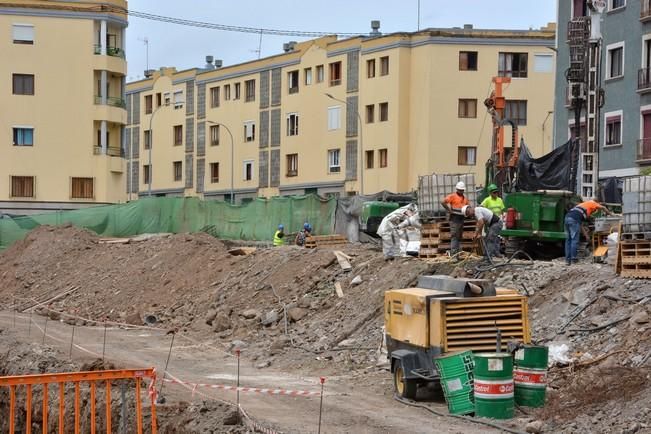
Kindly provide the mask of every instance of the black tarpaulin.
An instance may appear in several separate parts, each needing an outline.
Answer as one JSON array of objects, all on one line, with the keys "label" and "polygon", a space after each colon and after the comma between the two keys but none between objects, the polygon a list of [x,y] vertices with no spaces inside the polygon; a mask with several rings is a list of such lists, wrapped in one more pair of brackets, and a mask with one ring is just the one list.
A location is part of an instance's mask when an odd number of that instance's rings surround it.
[{"label": "black tarpaulin", "polygon": [[539,158],[533,158],[525,144],[521,142],[521,147],[518,162],[518,172],[517,176],[516,189],[520,191],[555,190],[571,190],[570,185],[571,159],[571,140]]}]

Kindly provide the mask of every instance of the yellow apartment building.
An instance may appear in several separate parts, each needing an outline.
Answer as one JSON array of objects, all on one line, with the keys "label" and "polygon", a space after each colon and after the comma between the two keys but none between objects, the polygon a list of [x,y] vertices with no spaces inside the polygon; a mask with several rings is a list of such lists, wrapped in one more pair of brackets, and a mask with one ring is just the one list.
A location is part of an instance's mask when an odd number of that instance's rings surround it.
[{"label": "yellow apartment building", "polygon": [[177,72],[173,67],[148,72],[148,78],[127,85],[128,126],[126,143],[129,199],[151,195],[199,196],[229,200],[232,192],[237,202],[255,197],[311,193],[334,194],[374,193],[383,190],[403,192],[416,188],[418,174],[475,172],[481,184],[491,145],[491,121],[482,102],[490,95],[493,76],[510,76],[513,82],[506,88],[507,115],[518,123],[519,130],[533,154],[538,156],[551,150],[554,73],[555,24],[539,30],[522,31],[473,29],[471,25],[458,29],[430,29],[413,33],[375,34],[339,40],[334,36],[285,45],[282,54],[232,66],[210,66]]},{"label": "yellow apartment building", "polygon": [[127,69],[124,49],[127,2],[122,0],[47,1],[41,0],[0,0],[0,173],[0,212],[26,214],[49,209],[72,209],[96,204],[120,202],[126,200],[126,169],[123,149],[126,129],[125,78]]}]

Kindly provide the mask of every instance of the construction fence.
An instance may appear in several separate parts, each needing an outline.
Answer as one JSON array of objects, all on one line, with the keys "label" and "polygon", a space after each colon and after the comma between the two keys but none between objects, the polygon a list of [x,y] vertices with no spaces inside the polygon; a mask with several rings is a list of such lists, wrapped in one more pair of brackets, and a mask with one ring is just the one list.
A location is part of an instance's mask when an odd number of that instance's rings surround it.
[{"label": "construction fence", "polygon": [[302,196],[259,198],[243,205],[232,205],[226,202],[206,200],[195,198],[145,198],[125,204],[92,207],[78,210],[64,211],[28,216],[0,219],[0,250],[7,248],[16,241],[23,239],[29,231],[41,225],[56,225],[69,224],[88,229],[104,237],[126,237],[146,233],[178,233],[207,231],[217,238],[258,241],[267,241],[272,239],[278,224],[284,224],[286,233],[297,232],[302,228],[304,222],[309,222],[313,226],[315,234],[330,234],[334,232],[337,202],[335,198],[323,198],[313,194]]}]

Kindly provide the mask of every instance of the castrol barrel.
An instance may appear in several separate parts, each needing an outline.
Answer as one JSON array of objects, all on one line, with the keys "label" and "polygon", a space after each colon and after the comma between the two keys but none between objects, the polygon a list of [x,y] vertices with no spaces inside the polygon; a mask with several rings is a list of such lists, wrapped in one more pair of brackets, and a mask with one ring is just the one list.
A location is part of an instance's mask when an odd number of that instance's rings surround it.
[{"label": "castrol barrel", "polygon": [[474,384],[475,416],[497,419],[509,419],[513,417],[514,408],[513,360],[510,353],[479,353],[474,355],[475,368],[474,373]]},{"label": "castrol barrel", "polygon": [[514,370],[513,374],[515,387],[514,395],[516,404],[521,406],[534,407],[541,407],[545,405],[546,381],[548,358],[548,347],[544,346],[524,345],[524,347],[517,350],[514,357]]}]

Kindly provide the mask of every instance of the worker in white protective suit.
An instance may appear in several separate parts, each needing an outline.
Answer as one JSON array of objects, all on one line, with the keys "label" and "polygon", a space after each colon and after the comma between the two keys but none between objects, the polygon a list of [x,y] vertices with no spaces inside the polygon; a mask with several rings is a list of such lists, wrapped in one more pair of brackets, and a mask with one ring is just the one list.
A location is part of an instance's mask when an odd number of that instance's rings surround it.
[{"label": "worker in white protective suit", "polygon": [[410,204],[395,211],[385,216],[378,228],[377,233],[382,239],[382,243],[383,253],[386,260],[392,259],[401,255],[400,242],[403,230],[409,227],[420,227],[420,221],[417,208],[415,204]]}]

